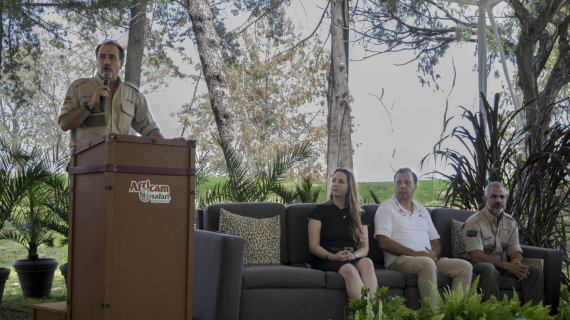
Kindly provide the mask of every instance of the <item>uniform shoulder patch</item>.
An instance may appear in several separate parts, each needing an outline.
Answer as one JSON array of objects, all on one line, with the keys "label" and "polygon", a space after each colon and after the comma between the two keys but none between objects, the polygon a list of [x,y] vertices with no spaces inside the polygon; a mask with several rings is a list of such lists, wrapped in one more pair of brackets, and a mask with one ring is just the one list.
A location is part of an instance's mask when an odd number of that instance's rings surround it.
[{"label": "uniform shoulder patch", "polygon": [[473,230],[468,230],[466,234],[467,237],[476,237],[477,235],[477,231]]},{"label": "uniform shoulder patch", "polygon": [[64,105],[71,103],[72,103],[72,99],[73,100],[71,96],[66,96],[63,104]]}]

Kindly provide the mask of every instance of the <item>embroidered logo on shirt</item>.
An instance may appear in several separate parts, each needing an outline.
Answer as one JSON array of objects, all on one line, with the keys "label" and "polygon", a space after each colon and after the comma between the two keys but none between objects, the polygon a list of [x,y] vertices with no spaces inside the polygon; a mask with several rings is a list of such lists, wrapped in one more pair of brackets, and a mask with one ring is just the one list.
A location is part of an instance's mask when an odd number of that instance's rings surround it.
[{"label": "embroidered logo on shirt", "polygon": [[66,97],[63,104],[65,105],[66,104],[72,103],[72,97],[70,96],[66,96]]},{"label": "embroidered logo on shirt", "polygon": [[512,234],[512,231],[507,229],[503,229],[504,232],[508,234]]},{"label": "embroidered logo on shirt", "polygon": [[130,99],[125,99],[128,103],[133,104],[134,104],[134,101],[128,100]]},{"label": "embroidered logo on shirt", "polygon": [[473,230],[468,230],[466,234],[467,237],[476,237],[477,235],[477,231]]}]

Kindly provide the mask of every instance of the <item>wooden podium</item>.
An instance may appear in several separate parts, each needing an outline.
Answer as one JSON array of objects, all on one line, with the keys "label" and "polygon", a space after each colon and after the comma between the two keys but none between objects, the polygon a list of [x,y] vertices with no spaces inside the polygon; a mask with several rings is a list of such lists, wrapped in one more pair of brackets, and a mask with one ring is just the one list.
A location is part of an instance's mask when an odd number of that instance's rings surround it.
[{"label": "wooden podium", "polygon": [[102,320],[149,319],[190,320],[192,316],[192,295],[195,182],[195,141],[174,140],[113,134],[109,133],[77,148],[72,156],[69,170],[71,186],[68,259],[68,297],[65,320]]}]

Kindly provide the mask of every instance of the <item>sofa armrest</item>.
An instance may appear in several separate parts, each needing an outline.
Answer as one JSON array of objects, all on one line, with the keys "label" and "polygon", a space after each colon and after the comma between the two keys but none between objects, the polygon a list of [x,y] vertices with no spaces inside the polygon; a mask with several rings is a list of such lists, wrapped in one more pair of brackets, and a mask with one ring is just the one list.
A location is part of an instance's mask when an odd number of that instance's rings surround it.
[{"label": "sofa armrest", "polygon": [[202,209],[197,209],[196,211],[195,218],[196,216],[195,223],[195,227],[198,229],[204,230],[203,221],[204,217],[204,210]]},{"label": "sofa armrest", "polygon": [[526,258],[543,259],[544,261],[543,273],[544,277],[544,283],[545,299],[544,304],[551,305],[551,312],[556,312],[559,305],[562,276],[561,278],[562,270],[562,252],[558,250],[537,247],[524,245],[520,245],[523,251],[523,257]]},{"label": "sofa armrest", "polygon": [[194,229],[194,261],[192,319],[201,320],[238,320],[240,304],[242,281],[242,275],[246,242],[244,238],[226,234],[217,233]]}]

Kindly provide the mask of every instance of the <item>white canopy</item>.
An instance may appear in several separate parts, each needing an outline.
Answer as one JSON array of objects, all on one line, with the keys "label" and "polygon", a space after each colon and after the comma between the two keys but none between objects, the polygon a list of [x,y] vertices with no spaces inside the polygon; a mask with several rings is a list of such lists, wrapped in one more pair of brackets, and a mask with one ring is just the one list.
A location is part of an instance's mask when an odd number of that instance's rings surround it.
[{"label": "white canopy", "polygon": [[[444,1],[470,5],[474,5],[479,7],[478,36],[478,60],[479,82],[479,91],[484,93],[487,97],[487,78],[486,74],[487,66],[487,49],[486,26],[486,12],[488,13],[495,36],[503,67],[504,74],[508,84],[515,110],[518,110],[519,105],[513,90],[508,71],[500,38],[492,10],[494,6],[504,0],[442,0]],[[519,128],[523,128],[520,113],[516,115]],[[480,110],[484,117],[485,122],[487,120],[483,111],[483,104],[481,99],[480,101]]]},{"label": "white canopy", "polygon": [[482,7],[491,6],[491,7],[504,0],[479,0],[481,1],[473,0],[445,0],[445,1],[458,3]]}]

